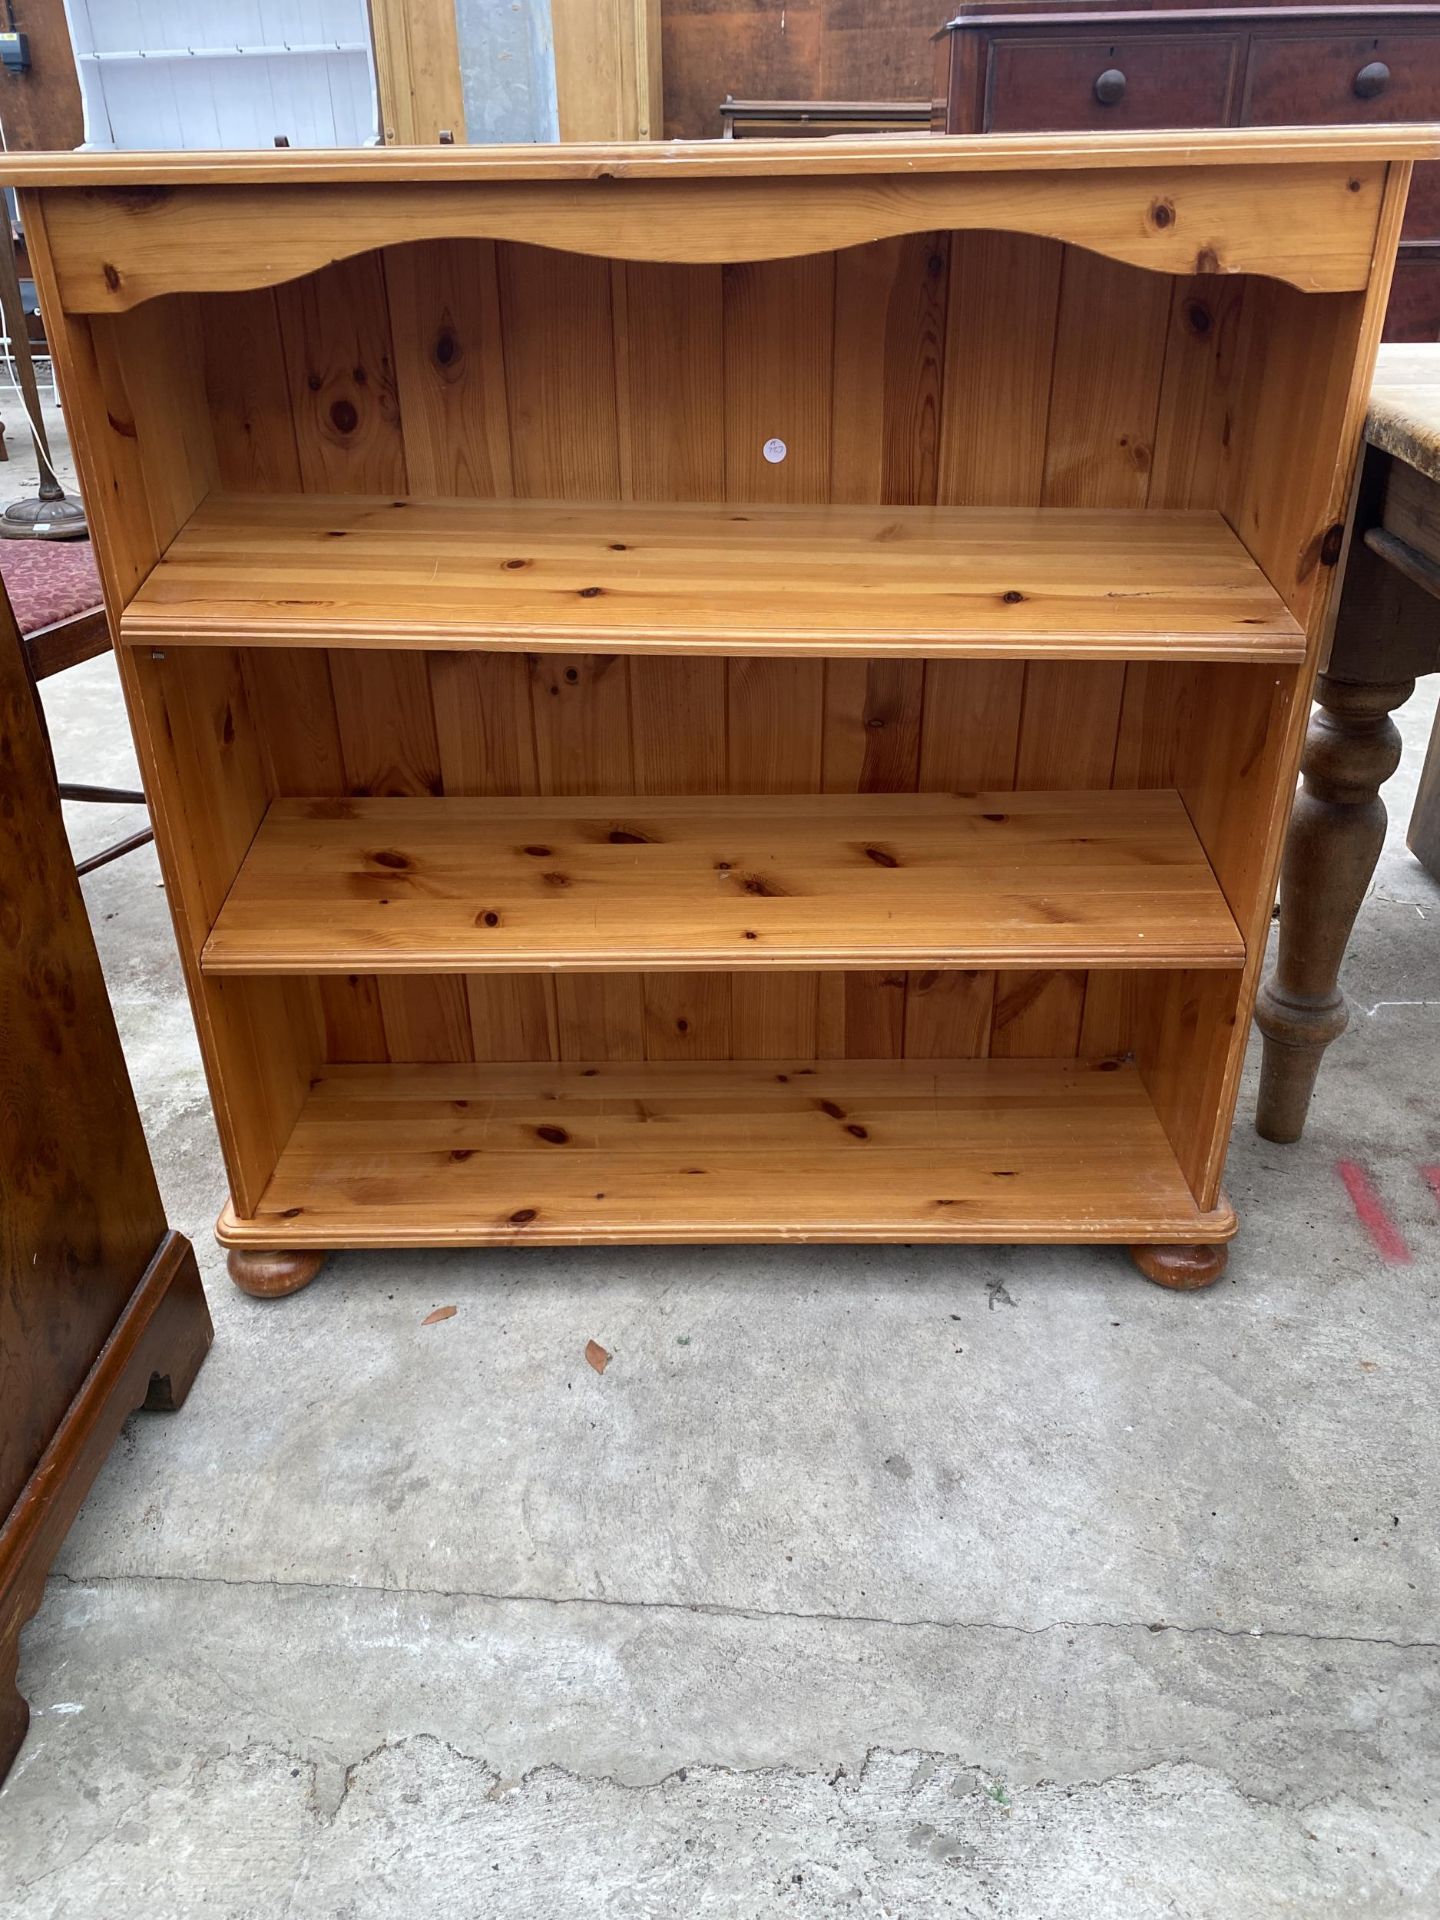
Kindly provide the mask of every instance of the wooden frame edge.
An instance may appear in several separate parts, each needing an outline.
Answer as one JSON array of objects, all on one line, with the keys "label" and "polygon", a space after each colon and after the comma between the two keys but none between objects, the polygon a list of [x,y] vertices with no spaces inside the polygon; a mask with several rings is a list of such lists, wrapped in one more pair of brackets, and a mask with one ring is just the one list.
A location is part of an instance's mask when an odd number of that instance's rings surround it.
[{"label": "wooden frame edge", "polygon": [[16,1685],[21,1630],[39,1606],[51,1564],[128,1416],[142,1406],[171,1411],[182,1404],[213,1341],[213,1328],[192,1246],[182,1235],[168,1230],[0,1530],[0,1781],[16,1756],[28,1726],[29,1710]]}]

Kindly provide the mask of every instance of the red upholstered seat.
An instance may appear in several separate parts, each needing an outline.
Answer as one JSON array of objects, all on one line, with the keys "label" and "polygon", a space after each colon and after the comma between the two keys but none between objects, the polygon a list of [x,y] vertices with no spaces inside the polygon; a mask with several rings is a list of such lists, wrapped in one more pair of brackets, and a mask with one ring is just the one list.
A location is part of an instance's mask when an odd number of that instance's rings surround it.
[{"label": "red upholstered seat", "polygon": [[27,635],[92,610],[100,606],[102,597],[92,546],[89,540],[46,541],[46,540],[0,541],[0,571],[21,632]]}]

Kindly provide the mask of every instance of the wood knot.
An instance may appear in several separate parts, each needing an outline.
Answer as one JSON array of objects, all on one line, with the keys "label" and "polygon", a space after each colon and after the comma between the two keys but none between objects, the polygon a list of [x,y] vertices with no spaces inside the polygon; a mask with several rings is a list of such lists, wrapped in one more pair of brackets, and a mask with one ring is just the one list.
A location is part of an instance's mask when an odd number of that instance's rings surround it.
[{"label": "wood knot", "polygon": [[742,881],[743,889],[747,894],[758,897],[784,897],[786,891],[762,875],[748,875]]},{"label": "wood knot", "polygon": [[1192,333],[1201,338],[1208,336],[1213,324],[1213,317],[1209,308],[1201,300],[1190,300],[1185,307],[1185,319]]},{"label": "wood knot", "polygon": [[896,869],[900,867],[901,863],[897,857],[882,847],[871,845],[866,845],[863,850],[866,857],[873,863],[883,868]]},{"label": "wood knot", "polygon": [[528,559],[520,558],[511,558],[503,562],[504,570],[518,570],[528,568],[532,563]]},{"label": "wood knot", "polygon": [[617,845],[644,844],[654,844],[653,837],[639,830],[617,827],[610,830],[607,836],[609,843]]},{"label": "wood knot", "polygon": [[567,889],[572,883],[571,878],[566,873],[556,870],[547,870],[542,876],[542,881],[545,886],[555,889]]},{"label": "wood knot", "polygon": [[358,426],[359,418],[357,410],[353,403],[346,399],[336,399],[330,409],[330,419],[337,432],[343,435],[353,434]]},{"label": "wood knot", "polygon": [[475,924],[493,928],[500,924],[500,914],[493,910],[485,910],[476,917]]},{"label": "wood knot", "polygon": [[108,262],[103,265],[102,272],[107,287],[113,292],[119,290],[121,283],[121,275],[114,265]]},{"label": "wood knot", "polygon": [[534,844],[525,846],[522,850],[524,854],[531,857],[542,858],[551,857],[552,848],[544,845]]},{"label": "wood knot", "polygon": [[869,1138],[868,1129],[857,1123],[851,1123],[846,1126],[847,1133],[860,1140],[865,1140]]},{"label": "wood knot", "polygon": [[1176,216],[1174,204],[1167,198],[1161,198],[1151,203],[1149,211],[1149,218],[1153,226],[1162,232],[1175,224]]},{"label": "wood knot", "polygon": [[1023,603],[1025,599],[1024,593],[1018,590],[1007,590],[1002,596],[1003,603],[1012,605]]},{"label": "wood knot", "polygon": [[456,1149],[450,1151],[449,1157],[452,1162],[463,1163],[473,1157],[473,1149]]},{"label": "wood knot", "polygon": [[1343,522],[1336,522],[1327,529],[1321,541],[1320,552],[1321,564],[1328,567],[1337,565],[1343,547],[1345,530]]},{"label": "wood knot", "polygon": [[566,1130],[558,1125],[543,1124],[536,1127],[535,1132],[540,1139],[550,1144],[557,1145],[569,1145],[570,1137]]},{"label": "wood knot", "polygon": [[[158,186],[132,186],[110,190],[109,197],[126,212],[139,214],[157,210],[170,199],[169,189]],[[107,196],[101,194],[102,201]]]},{"label": "wood knot", "polygon": [[1198,274],[1212,274],[1218,272],[1220,265],[1219,256],[1213,248],[1205,247],[1197,251],[1193,270]]},{"label": "wood knot", "polygon": [[586,598],[593,598],[602,596],[603,589],[598,586],[589,586],[579,590],[579,597]]},{"label": "wood knot", "polygon": [[439,333],[435,341],[433,352],[434,359],[441,368],[448,369],[455,361],[459,354],[459,344],[454,332],[447,328]]},{"label": "wood knot", "polygon": [[509,1223],[518,1226],[528,1225],[537,1218],[538,1209],[530,1207],[515,1210],[509,1217]]},{"label": "wood knot", "polygon": [[823,1100],[818,1103],[821,1111],[830,1117],[838,1121],[843,1121],[846,1117],[846,1111],[836,1103],[828,1100]]},{"label": "wood knot", "polygon": [[374,864],[390,870],[408,870],[411,865],[410,859],[400,851],[383,849],[371,853],[366,857]]}]

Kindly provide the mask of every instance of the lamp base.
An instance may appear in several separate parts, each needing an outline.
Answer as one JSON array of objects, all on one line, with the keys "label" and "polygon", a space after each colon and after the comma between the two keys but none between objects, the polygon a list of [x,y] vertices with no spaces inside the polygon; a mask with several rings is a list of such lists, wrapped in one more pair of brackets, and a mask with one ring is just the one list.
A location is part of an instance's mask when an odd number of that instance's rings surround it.
[{"label": "lamp base", "polygon": [[73,539],[87,537],[88,527],[84,508],[78,497],[67,495],[48,500],[37,495],[14,500],[0,512],[0,539]]}]

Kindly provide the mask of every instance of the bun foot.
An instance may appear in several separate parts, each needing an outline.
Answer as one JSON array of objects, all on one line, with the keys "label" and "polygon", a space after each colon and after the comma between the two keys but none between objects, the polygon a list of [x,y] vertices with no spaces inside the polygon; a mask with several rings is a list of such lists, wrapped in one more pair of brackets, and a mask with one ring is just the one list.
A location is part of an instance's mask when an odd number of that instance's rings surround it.
[{"label": "bun foot", "polygon": [[276,1298],[294,1293],[304,1288],[316,1277],[327,1256],[324,1251],[297,1251],[230,1248],[227,1263],[230,1277],[236,1286],[248,1294],[260,1298]]},{"label": "bun foot", "polygon": [[1190,1291],[1203,1289],[1215,1283],[1225,1271],[1228,1263],[1228,1247],[1223,1243],[1178,1245],[1156,1244],[1133,1245],[1130,1249],[1132,1259],[1142,1274],[1155,1284],[1175,1291]]}]

